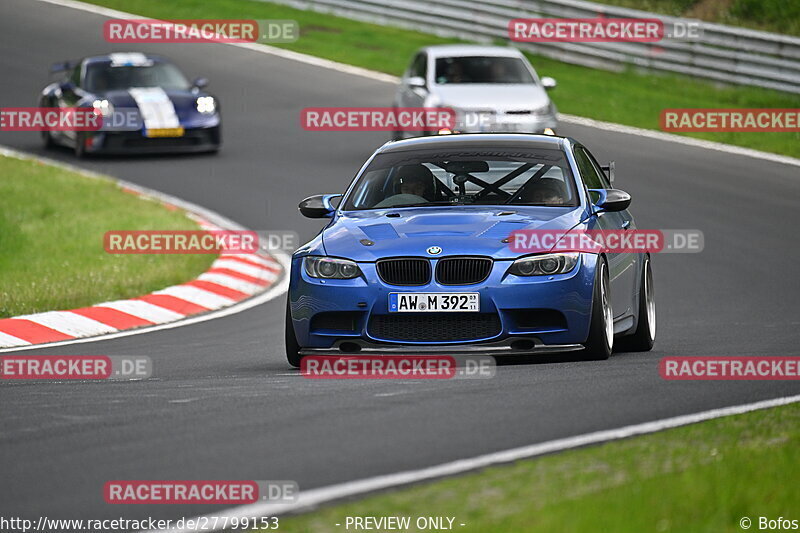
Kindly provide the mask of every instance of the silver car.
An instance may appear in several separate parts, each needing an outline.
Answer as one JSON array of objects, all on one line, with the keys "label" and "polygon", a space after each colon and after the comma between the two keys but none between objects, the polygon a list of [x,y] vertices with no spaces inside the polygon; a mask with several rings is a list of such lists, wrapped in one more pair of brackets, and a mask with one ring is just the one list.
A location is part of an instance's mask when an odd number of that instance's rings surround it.
[{"label": "silver car", "polygon": [[402,78],[393,104],[397,107],[432,107],[451,108],[457,113],[454,131],[447,129],[428,132],[397,132],[394,139],[431,134],[492,132],[515,133],[539,133],[554,134],[557,128],[556,108],[546,92],[556,86],[556,81],[549,77],[539,78],[533,67],[520,51],[509,47],[469,45],[442,45],[423,48],[415,56]]}]

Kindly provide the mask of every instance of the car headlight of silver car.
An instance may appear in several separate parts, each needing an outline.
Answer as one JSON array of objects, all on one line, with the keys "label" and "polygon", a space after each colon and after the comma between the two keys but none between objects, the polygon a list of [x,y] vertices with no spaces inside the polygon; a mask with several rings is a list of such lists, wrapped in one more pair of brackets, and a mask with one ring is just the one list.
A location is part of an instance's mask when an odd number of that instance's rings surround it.
[{"label": "car headlight of silver car", "polygon": [[361,275],[361,270],[355,262],[350,260],[330,257],[310,256],[306,256],[303,263],[304,269],[307,275],[314,278],[331,279],[350,279],[355,278]]},{"label": "car headlight of silver car", "polygon": [[213,114],[216,110],[216,102],[213,96],[201,96],[196,99],[196,108],[198,112],[205,114]]},{"label": "car headlight of silver car", "polygon": [[569,272],[574,268],[578,261],[579,255],[577,252],[568,252],[564,253],[554,253],[522,257],[514,261],[509,269],[509,273],[519,276],[537,276],[563,274]]},{"label": "car headlight of silver car", "polygon": [[532,109],[532,115],[539,116],[551,115],[554,114],[554,111],[552,103],[549,103],[545,105],[537,108]]}]

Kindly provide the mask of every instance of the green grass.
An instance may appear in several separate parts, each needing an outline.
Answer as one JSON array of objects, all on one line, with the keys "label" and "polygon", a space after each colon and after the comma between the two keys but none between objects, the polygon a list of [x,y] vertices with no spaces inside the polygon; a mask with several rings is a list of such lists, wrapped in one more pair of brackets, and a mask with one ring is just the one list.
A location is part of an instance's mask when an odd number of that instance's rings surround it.
[{"label": "green grass", "polygon": [[799,519],[800,497],[795,489],[800,475],[800,404],[792,405],[725,418],[652,434],[538,458],[372,496],[356,502],[329,507],[308,514],[280,519],[280,530],[289,533],[343,532],[346,516],[438,516],[455,517],[454,530],[461,533],[586,532],[675,532],[740,533],[739,520],[745,516],[754,521],[751,530],[758,531],[758,517]]},{"label": "green grass", "polygon": [[800,2],[793,0],[729,0],[725,1],[713,0],[602,0],[600,3],[632,8],[668,15],[700,19],[705,21],[750,28],[759,30],[800,36]]},{"label": "green grass", "polygon": [[[721,87],[707,81],[681,76],[629,71],[617,73],[577,66],[531,55],[531,60],[541,76],[554,76],[560,84],[551,94],[560,112],[650,129],[659,129],[659,114],[663,108],[800,108],[800,96],[769,90],[739,86]],[[166,2],[159,0],[93,0],[93,3],[155,18],[177,19],[208,18],[295,19],[301,27],[301,38],[295,43],[275,45],[300,52],[399,76],[405,69],[415,50],[426,45],[460,42],[418,32],[363,23],[329,15],[295,9],[280,5],[248,0],[185,0]],[[721,132],[687,134],[693,137],[737,145],[770,152],[800,157],[800,132],[784,133]]]},{"label": "green grass", "polygon": [[71,309],[111,300],[135,297],[192,279],[207,269],[215,257],[211,255],[110,255],[103,250],[103,234],[109,230],[197,230],[198,226],[179,211],[171,211],[160,204],[125,193],[112,181],[87,178],[57,167],[8,157],[0,157],[0,286],[0,318],[53,310]]}]

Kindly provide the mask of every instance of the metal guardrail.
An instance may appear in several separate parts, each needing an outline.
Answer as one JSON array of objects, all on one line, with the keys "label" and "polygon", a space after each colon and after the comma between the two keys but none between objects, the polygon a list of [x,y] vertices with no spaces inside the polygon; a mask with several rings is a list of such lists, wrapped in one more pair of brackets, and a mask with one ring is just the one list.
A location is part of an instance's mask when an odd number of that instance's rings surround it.
[{"label": "metal guardrail", "polygon": [[702,36],[694,42],[665,39],[656,43],[621,42],[605,43],[554,42],[548,43],[512,43],[516,47],[565,62],[610,70],[623,70],[628,64],[640,68],[678,73],[727,83],[762,87],[800,94],[800,38],[686,19],[664,16],[636,10],[604,5],[578,0],[268,0],[306,10],[312,10],[383,25],[395,26],[480,42],[508,41],[508,21],[515,18],[595,18],[599,16],[614,18],[657,18],[663,21],[665,32],[670,35],[675,26],[698,25]]}]

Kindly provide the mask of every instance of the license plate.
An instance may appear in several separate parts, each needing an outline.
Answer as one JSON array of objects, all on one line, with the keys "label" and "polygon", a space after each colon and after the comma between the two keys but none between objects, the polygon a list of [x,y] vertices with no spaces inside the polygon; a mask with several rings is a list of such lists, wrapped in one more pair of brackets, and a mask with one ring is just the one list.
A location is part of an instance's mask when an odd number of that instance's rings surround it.
[{"label": "license plate", "polygon": [[145,131],[145,136],[150,138],[157,137],[182,137],[185,132],[183,127],[176,128],[170,128],[150,129]]},{"label": "license plate", "polygon": [[389,312],[478,312],[480,308],[479,293],[389,293]]}]

